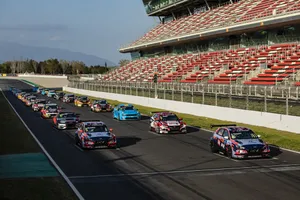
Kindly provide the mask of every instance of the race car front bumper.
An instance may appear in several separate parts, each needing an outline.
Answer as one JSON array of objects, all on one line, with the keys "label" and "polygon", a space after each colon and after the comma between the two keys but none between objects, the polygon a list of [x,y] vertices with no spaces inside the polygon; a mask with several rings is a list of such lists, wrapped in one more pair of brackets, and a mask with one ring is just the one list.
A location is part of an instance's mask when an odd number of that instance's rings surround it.
[{"label": "race car front bumper", "polygon": [[187,131],[186,127],[171,128],[167,127],[162,127],[164,128],[160,128],[160,133],[162,134],[177,133],[187,133]]},{"label": "race car front bumper", "polygon": [[112,140],[107,142],[103,141],[89,141],[85,142],[83,147],[89,149],[107,148],[116,148],[117,146],[117,142],[116,140]]},{"label": "race car front bumper", "polygon": [[44,114],[42,115],[46,118],[51,118],[57,115],[57,113],[46,113],[48,114]]},{"label": "race car front bumper", "polygon": [[122,115],[120,118],[120,120],[140,120],[141,118],[141,116],[139,115],[131,115],[133,116],[127,115]]},{"label": "race car front bumper", "polygon": [[264,149],[259,149],[252,151],[239,149],[233,152],[232,155],[233,158],[243,159],[246,158],[259,158],[270,157],[270,149],[268,148]]}]

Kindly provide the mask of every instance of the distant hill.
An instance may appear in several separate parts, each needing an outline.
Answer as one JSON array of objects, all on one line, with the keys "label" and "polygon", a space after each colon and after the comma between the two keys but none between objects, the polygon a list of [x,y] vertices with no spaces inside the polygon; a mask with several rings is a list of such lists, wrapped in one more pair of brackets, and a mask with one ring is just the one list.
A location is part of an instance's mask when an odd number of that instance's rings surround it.
[{"label": "distant hill", "polygon": [[85,63],[87,65],[103,65],[104,67],[106,61],[108,66],[116,66],[116,64],[106,59],[102,58],[92,55],[88,55],[83,53],[77,52],[73,52],[68,50],[55,48],[43,47],[37,47],[18,44],[14,43],[4,42],[0,42],[0,62],[2,61],[33,59],[37,61],[41,61],[46,60],[50,58],[54,58],[67,60],[72,61],[72,60],[81,61]]}]

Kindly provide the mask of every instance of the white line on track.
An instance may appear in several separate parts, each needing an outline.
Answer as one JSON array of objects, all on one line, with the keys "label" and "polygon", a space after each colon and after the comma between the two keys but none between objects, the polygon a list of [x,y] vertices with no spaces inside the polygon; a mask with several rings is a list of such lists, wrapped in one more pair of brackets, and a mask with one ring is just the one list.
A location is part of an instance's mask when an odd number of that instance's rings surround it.
[{"label": "white line on track", "polygon": [[72,179],[76,179],[95,178],[115,177],[134,176],[158,175],[186,174],[191,173],[207,173],[211,175],[224,175],[237,174],[242,174],[250,172],[255,172],[264,173],[269,172],[290,171],[300,171],[300,165],[298,164],[289,164],[287,165],[274,165],[262,166],[254,167],[256,166],[242,167],[236,167],[222,168],[200,169],[191,170],[169,171],[147,172],[133,173],[109,174],[98,175],[88,176],[71,176],[68,178]]},{"label": "white line on track", "polygon": [[57,164],[47,151],[39,141],[37,138],[30,129],[21,117],[14,107],[7,98],[1,88],[0,89],[0,90],[2,94],[10,106],[18,117],[25,127],[26,128],[37,143],[48,158],[57,170],[62,176],[67,183],[76,195],[80,200],[84,200],[83,196],[80,193],[73,184],[70,180],[62,170]]}]

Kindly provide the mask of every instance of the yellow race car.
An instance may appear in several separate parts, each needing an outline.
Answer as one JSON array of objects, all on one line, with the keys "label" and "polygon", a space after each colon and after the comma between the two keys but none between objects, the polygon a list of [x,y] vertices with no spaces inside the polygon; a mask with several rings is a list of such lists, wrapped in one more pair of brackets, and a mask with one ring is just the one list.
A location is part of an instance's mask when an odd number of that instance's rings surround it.
[{"label": "yellow race car", "polygon": [[86,106],[90,106],[90,99],[88,97],[84,96],[80,96],[76,98],[74,102],[75,106],[82,107]]}]

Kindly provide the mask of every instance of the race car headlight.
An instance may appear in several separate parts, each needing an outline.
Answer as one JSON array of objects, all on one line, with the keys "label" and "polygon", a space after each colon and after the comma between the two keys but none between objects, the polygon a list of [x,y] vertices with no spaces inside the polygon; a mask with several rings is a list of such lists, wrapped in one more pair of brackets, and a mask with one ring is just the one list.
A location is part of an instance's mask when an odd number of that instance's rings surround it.
[{"label": "race car headlight", "polygon": [[160,126],[161,129],[168,129],[168,127],[166,126]]}]

